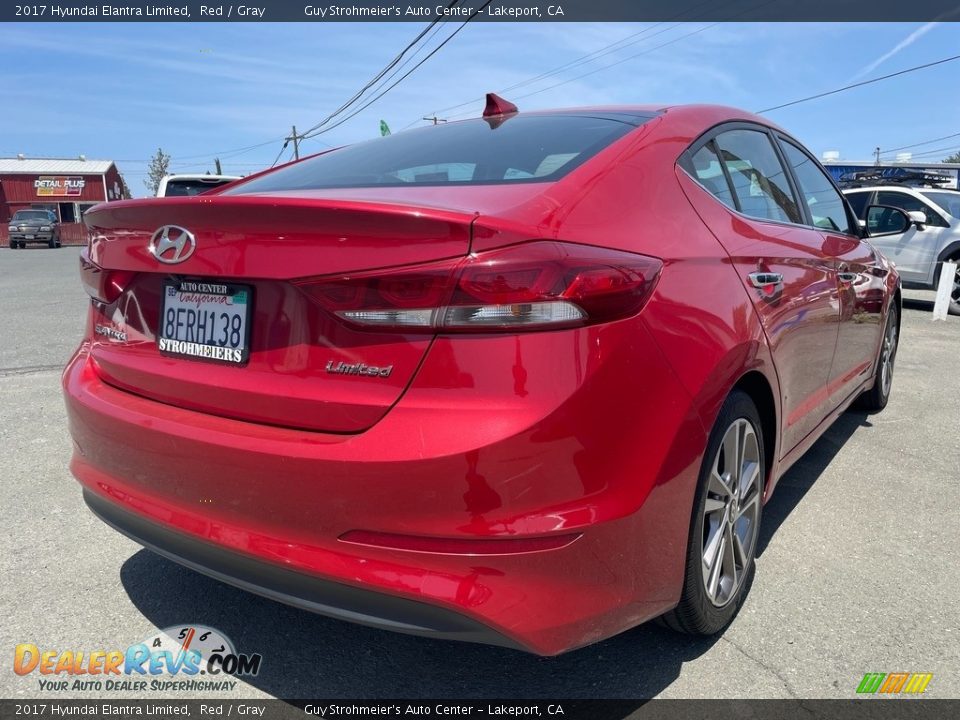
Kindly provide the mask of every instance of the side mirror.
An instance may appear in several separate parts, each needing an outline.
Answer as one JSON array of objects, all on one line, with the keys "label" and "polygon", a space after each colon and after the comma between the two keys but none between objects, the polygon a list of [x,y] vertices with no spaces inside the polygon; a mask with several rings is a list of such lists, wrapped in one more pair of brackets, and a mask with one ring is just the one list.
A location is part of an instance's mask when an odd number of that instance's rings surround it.
[{"label": "side mirror", "polygon": [[[868,236],[899,234],[906,232],[915,222],[902,209],[890,206],[878,205],[869,205],[866,209],[866,227]],[[927,220],[924,215],[923,221]]]},{"label": "side mirror", "polygon": [[918,230],[923,230],[927,220],[926,214],[923,211],[908,211],[908,216],[912,224],[916,225]]}]

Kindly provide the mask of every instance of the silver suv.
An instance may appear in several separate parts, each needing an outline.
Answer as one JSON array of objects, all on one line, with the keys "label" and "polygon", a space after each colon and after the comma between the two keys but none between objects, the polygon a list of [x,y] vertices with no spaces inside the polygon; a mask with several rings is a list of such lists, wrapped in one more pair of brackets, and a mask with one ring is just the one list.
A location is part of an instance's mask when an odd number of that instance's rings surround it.
[{"label": "silver suv", "polygon": [[[958,269],[954,280],[949,311],[954,315],[960,315],[960,191],[937,188],[915,187],[896,185],[879,185],[870,187],[854,188],[843,191],[861,222],[865,222],[870,233],[869,242],[895,263],[906,288],[935,289],[939,282],[941,266],[944,261],[958,262]],[[867,218],[867,208],[871,205],[891,206],[905,210],[913,222],[906,232],[884,233],[884,214],[874,209]]]}]

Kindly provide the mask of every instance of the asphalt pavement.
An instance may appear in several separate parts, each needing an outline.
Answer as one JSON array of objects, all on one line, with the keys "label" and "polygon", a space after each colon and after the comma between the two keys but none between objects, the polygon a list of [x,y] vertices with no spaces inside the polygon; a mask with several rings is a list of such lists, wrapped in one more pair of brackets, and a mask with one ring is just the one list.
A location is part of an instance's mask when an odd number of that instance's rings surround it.
[{"label": "asphalt pavement", "polygon": [[[264,655],[258,677],[207,697],[444,698],[851,698],[865,672],[933,672],[926,696],[960,698],[960,392],[960,318],[932,322],[932,293],[908,293],[892,398],[880,414],[846,413],[780,483],[765,511],[755,582],[743,610],[721,638],[699,639],[682,636],[651,623],[587,648],[548,660],[509,650],[403,636],[320,617],[242,592],[180,567],[139,547],[91,516],[67,467],[71,449],[59,382],[61,370],[79,340],[88,302],[78,280],[76,248],[0,250],[0,488],[1,651],[9,660],[0,665],[0,697],[135,697],[143,692],[41,692],[37,673],[18,677],[9,664],[18,643],[33,643],[42,649],[95,651],[125,648],[165,627],[196,622],[223,630],[241,651]],[[185,697],[180,693],[156,692],[149,697]]]}]

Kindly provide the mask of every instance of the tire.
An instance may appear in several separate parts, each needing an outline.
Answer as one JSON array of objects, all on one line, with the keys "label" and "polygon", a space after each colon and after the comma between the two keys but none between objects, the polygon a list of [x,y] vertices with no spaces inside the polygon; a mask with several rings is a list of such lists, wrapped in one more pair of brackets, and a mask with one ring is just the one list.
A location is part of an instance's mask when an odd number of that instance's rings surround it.
[{"label": "tire", "polygon": [[951,262],[957,263],[957,268],[952,289],[948,311],[950,315],[960,316],[960,256],[948,260]]},{"label": "tire", "polygon": [[57,246],[55,239],[51,238],[48,242],[48,247],[51,249],[55,249]]},{"label": "tire", "polygon": [[[734,618],[750,589],[755,567],[755,555],[762,513],[762,502],[766,466],[760,417],[754,402],[746,393],[735,389],[725,401],[709,437],[696,492],[689,536],[683,588],[679,604],[663,617],[664,624],[677,631],[697,635],[713,635],[724,629]],[[732,454],[736,459],[732,467],[726,458]],[[739,493],[730,492],[731,483],[739,488]]]},{"label": "tire", "polygon": [[887,314],[887,318],[878,358],[876,375],[874,385],[857,399],[857,406],[861,409],[870,412],[878,412],[884,409],[887,405],[892,387],[893,374],[899,338],[899,326],[898,321],[899,311],[896,305],[892,304]]}]

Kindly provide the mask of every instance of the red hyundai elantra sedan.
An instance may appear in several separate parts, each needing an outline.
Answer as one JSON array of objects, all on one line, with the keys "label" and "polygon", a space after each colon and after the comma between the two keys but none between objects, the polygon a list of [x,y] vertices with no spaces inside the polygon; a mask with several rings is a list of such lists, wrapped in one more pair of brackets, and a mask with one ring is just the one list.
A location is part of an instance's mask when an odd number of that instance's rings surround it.
[{"label": "red hyundai elantra sedan", "polygon": [[74,446],[71,466],[90,508],[108,524],[163,556],[238,587],[318,613],[404,632],[497,644],[550,655],[600,640],[657,616],[683,632],[714,634],[732,620],[749,588],[763,507],[778,479],[854,400],[880,410],[889,397],[899,329],[900,285],[896,271],[869,243],[838,189],[814,157],[784,131],[751,114],[717,106],[598,108],[519,113],[493,96],[483,118],[411,131],[323,153],[195,197],[134,200],[97,205],[84,216],[91,235],[80,269],[91,300],[86,335],[62,376]]}]

